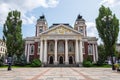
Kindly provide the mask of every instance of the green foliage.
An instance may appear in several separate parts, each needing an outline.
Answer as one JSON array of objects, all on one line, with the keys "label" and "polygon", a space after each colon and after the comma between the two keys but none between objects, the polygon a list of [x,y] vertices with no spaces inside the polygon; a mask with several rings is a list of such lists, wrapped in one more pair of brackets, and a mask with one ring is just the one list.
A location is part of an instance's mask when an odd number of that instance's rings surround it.
[{"label": "green foliage", "polygon": [[85,67],[92,67],[92,62],[90,61],[84,60],[82,65]]},{"label": "green foliage", "polygon": [[96,19],[96,27],[99,34],[99,36],[103,42],[104,44],[105,50],[105,54],[108,56],[112,56],[115,52],[115,47],[118,36],[119,30],[119,21],[116,17],[114,13],[113,15],[112,12],[110,9],[103,6],[101,6],[99,10],[99,14],[97,18]]},{"label": "green foliage", "polygon": [[4,57],[2,57],[4,56],[0,57],[0,66],[3,66],[4,64],[3,65],[4,61]]},{"label": "green foliage", "polygon": [[40,60],[38,59],[34,59],[31,63],[31,67],[40,67],[42,64]]},{"label": "green foliage", "polygon": [[105,54],[105,50],[104,45],[100,44],[98,47],[98,57],[99,55],[97,63],[98,67],[99,66],[103,65],[105,61],[107,58],[107,54]]},{"label": "green foliage", "polygon": [[83,61],[82,65],[85,67],[92,67],[93,66],[92,62],[92,58],[88,55],[86,59]]},{"label": "green foliage", "polygon": [[3,39],[6,43],[7,49],[7,55],[10,56],[14,56],[12,55],[16,54],[18,58],[20,57],[23,52],[23,44],[21,31],[22,21],[20,18],[20,12],[19,12],[15,10],[16,11],[13,11],[9,12],[6,20],[3,28],[3,35],[4,33]]},{"label": "green foliage", "polygon": [[24,54],[23,54],[18,58],[15,54],[13,57],[13,62],[15,66],[23,66],[27,65],[27,63],[26,58]]},{"label": "green foliage", "polygon": [[92,62],[92,57],[91,57],[88,55],[86,59],[84,60],[89,61],[92,63],[93,61]]}]

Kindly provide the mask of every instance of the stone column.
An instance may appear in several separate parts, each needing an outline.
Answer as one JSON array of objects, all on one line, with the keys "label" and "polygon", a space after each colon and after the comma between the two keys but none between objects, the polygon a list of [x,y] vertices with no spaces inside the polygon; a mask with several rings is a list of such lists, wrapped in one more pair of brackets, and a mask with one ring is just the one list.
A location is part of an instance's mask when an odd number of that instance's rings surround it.
[{"label": "stone column", "polygon": [[78,48],[78,40],[76,40],[76,45],[75,50],[76,48],[75,53],[75,57],[76,63],[79,63],[79,59]]},{"label": "stone column", "polygon": [[44,43],[44,62],[46,65],[47,61],[47,40],[45,40]]},{"label": "stone column", "polygon": [[95,45],[96,53],[96,59],[98,62],[98,51],[97,44]]},{"label": "stone column", "polygon": [[25,43],[25,55],[26,57],[28,52],[27,49],[27,43]]},{"label": "stone column", "polygon": [[54,64],[57,64],[57,40],[55,40],[55,48],[54,59]]},{"label": "stone column", "polygon": [[42,63],[43,61],[43,40],[41,40],[40,43],[40,59]]},{"label": "stone column", "polygon": [[94,44],[92,44],[93,48],[92,52],[93,50],[93,61],[96,62],[95,55],[95,51]]},{"label": "stone column", "polygon": [[65,64],[68,64],[68,40],[65,40]]},{"label": "stone column", "polygon": [[82,64],[83,60],[83,49],[82,51],[83,47],[82,44],[82,40],[80,40],[80,61]]},{"label": "stone column", "polygon": [[27,44],[28,48],[27,54],[28,52],[27,57],[27,63],[29,63],[29,59],[30,51],[30,44]]}]

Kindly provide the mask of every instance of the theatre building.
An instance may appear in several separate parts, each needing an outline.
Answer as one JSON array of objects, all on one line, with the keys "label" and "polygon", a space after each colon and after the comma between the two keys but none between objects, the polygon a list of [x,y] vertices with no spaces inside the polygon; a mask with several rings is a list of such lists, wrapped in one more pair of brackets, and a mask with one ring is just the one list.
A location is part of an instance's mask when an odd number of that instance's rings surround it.
[{"label": "theatre building", "polygon": [[78,15],[76,20],[74,24],[74,26],[68,25],[70,24],[62,23],[57,23],[52,25],[48,27],[47,21],[44,15],[43,15],[37,20],[36,27],[36,32],[34,37],[29,37],[25,38],[25,54],[27,58],[27,62],[29,63],[30,62],[34,59],[36,58],[40,59],[43,65],[53,64],[54,65],[65,64],[63,65],[76,64],[78,65],[82,63],[85,58],[87,58],[87,56],[90,56],[94,63],[95,62],[98,60],[97,39],[96,37],[88,37],[87,34],[86,30],[87,26],[86,27],[85,20],[81,17],[83,16]]}]

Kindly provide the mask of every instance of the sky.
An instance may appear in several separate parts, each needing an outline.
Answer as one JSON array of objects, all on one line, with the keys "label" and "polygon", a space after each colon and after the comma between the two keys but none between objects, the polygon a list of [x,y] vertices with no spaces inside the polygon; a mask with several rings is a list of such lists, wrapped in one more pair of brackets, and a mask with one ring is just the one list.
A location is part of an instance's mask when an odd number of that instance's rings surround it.
[{"label": "sky", "polygon": [[[23,38],[28,37],[36,36],[35,35],[35,29],[36,21],[40,16],[44,14],[48,23],[48,26],[50,26],[54,23],[68,23],[72,26],[74,26],[75,21],[79,13],[84,19],[85,19],[87,27],[87,35],[91,37],[97,37],[99,39],[98,42],[101,43],[100,38],[99,38],[97,30],[96,31],[95,19],[98,17],[99,11],[100,6],[103,5],[110,8],[114,14],[116,14],[117,17],[120,21],[120,0],[0,0],[0,33],[0,37],[2,40],[3,30],[3,25],[5,22],[8,12],[13,10],[17,10],[21,12],[21,18],[23,22],[22,26],[22,30]],[[120,32],[119,35],[118,42],[120,42]]]}]

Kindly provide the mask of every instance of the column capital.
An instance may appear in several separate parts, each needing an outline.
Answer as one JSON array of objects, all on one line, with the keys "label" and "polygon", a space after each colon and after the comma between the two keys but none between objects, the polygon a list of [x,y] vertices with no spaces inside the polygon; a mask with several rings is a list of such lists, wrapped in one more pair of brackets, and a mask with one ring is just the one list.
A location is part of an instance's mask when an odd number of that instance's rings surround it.
[{"label": "column capital", "polygon": [[70,39],[65,39],[65,41],[68,41]]},{"label": "column capital", "polygon": [[40,41],[43,41],[43,39],[40,39]]},{"label": "column capital", "polygon": [[54,41],[58,41],[58,39],[54,39]]},{"label": "column capital", "polygon": [[47,41],[47,39],[43,40],[46,41]]},{"label": "column capital", "polygon": [[75,39],[75,41],[78,41],[80,39]]}]

